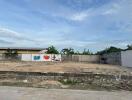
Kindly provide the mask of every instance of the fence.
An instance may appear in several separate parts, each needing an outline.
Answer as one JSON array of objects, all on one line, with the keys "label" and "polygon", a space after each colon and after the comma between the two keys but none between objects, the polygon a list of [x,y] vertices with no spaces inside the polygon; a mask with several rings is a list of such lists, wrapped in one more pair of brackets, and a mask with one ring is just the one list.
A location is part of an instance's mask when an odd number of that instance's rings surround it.
[{"label": "fence", "polygon": [[105,54],[101,56],[99,55],[62,55],[58,54],[60,55],[50,54],[18,54],[18,57],[15,59],[9,58],[7,59],[5,56],[5,54],[0,54],[0,60],[13,60],[26,61],[65,61],[80,62],[98,63],[103,63],[116,65],[120,65],[128,67],[132,67],[132,50],[128,50],[128,51],[117,52],[113,53]]},{"label": "fence", "polygon": [[6,55],[4,54],[0,54],[0,59],[1,61],[10,60],[21,60],[21,56],[23,55],[19,54],[15,57],[14,56],[6,57]]},{"label": "fence", "polygon": [[[88,62],[95,63],[99,63],[100,59],[100,56],[98,55],[62,55],[58,54],[60,55],[52,54],[19,54],[17,59],[15,60],[30,61],[66,61],[81,62]],[[0,54],[0,60],[10,60],[12,59],[7,59],[4,54]]]},{"label": "fence", "polygon": [[21,60],[24,61],[61,61],[61,55],[59,54],[22,54]]},{"label": "fence", "polygon": [[0,60],[4,59],[3,58],[3,54],[0,54]]},{"label": "fence", "polygon": [[115,52],[111,53],[102,55],[100,59],[100,63],[110,64],[117,65],[121,65],[121,52]]},{"label": "fence", "polygon": [[100,56],[98,55],[62,55],[62,61],[67,61],[80,62],[88,62],[95,63],[99,63],[100,59]]},{"label": "fence", "polygon": [[0,60],[3,61],[9,60],[14,61],[61,61],[61,56],[60,54],[56,55],[58,54],[18,54],[17,57],[11,57],[13,56],[7,57],[4,55],[6,54],[0,54]]}]

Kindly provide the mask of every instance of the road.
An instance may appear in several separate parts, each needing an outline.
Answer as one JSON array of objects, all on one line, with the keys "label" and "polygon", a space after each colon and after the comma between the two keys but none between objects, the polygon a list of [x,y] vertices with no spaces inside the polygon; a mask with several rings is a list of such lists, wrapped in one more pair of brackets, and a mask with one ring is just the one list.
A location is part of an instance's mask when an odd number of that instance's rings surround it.
[{"label": "road", "polygon": [[104,91],[98,91],[82,90],[76,90],[54,89],[50,89],[34,88],[17,87],[10,87],[0,86],[0,100],[132,100],[132,92],[128,91],[116,91],[112,92]]}]

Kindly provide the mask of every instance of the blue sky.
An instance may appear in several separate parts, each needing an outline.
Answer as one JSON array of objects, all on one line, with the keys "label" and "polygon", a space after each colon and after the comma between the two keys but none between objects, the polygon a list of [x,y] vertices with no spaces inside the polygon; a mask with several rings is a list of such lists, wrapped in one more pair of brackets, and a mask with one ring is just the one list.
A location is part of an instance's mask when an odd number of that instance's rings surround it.
[{"label": "blue sky", "polygon": [[85,48],[89,49],[94,52],[103,49],[112,45],[118,47],[125,48],[127,44],[132,44],[132,0],[0,0],[0,46],[3,47],[47,47],[51,45],[55,46],[59,49],[67,47],[73,47],[74,49],[81,50]]}]

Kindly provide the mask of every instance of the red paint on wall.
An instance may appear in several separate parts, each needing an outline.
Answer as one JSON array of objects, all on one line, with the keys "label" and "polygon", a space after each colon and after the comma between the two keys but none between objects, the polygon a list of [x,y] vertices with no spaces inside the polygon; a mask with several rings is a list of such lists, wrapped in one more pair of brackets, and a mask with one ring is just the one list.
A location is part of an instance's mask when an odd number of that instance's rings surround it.
[{"label": "red paint on wall", "polygon": [[46,60],[47,60],[51,57],[47,56],[42,57]]}]

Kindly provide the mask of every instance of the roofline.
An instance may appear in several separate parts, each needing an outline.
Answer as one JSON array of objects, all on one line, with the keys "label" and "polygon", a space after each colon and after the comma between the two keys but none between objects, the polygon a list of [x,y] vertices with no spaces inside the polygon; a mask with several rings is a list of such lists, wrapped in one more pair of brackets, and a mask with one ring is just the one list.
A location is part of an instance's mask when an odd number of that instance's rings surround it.
[{"label": "roofline", "polygon": [[32,48],[28,47],[0,47],[0,51],[1,50],[13,49],[18,50],[35,50],[39,51],[42,50],[46,50],[48,48],[34,48],[30,47]]}]

